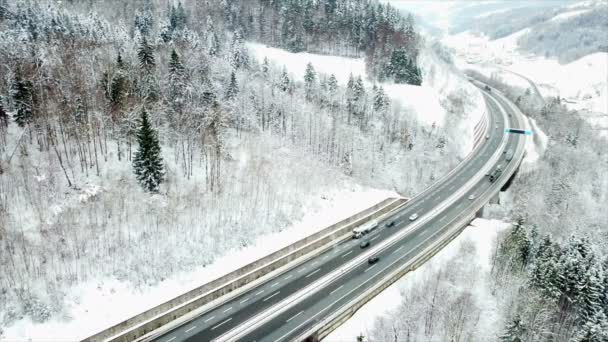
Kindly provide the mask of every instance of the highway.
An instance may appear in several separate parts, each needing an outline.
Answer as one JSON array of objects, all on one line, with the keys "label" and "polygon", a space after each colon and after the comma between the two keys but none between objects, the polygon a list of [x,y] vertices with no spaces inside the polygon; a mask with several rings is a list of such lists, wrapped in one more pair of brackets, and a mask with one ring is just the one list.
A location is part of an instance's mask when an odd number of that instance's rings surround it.
[{"label": "highway", "polygon": [[[508,164],[502,152],[511,149],[522,148],[523,135],[505,135],[504,128],[509,126],[505,119],[517,119],[514,112],[512,118],[505,114],[511,111],[504,101],[491,93],[483,93],[489,114],[488,139],[483,138],[478,147],[449,174],[409,202],[380,225],[378,229],[362,238],[371,241],[370,247],[360,248],[361,239],[346,240],[336,244],[330,249],[301,264],[278,275],[210,310],[193,320],[155,337],[153,341],[166,342],[228,340],[251,341],[292,341],[324,318],[342,308],[385,276],[437,241],[453,222],[472,210],[481,195],[495,187],[497,183],[490,183],[486,176],[473,183],[472,179],[484,168],[492,171],[500,164],[503,168]],[[279,311],[277,304],[289,300],[297,293],[328,278],[332,275],[332,279]],[[381,251],[372,254],[379,256],[379,262],[372,264],[367,263],[367,254],[374,248],[383,243],[387,244]],[[414,212],[420,217],[413,222],[408,219]],[[387,221],[395,221],[394,227],[384,227]],[[488,168],[488,163],[494,159],[499,158]],[[519,122],[510,124],[516,128]],[[355,264],[358,256],[362,261]],[[427,221],[417,225],[418,221]],[[267,318],[260,320],[261,315]]]}]

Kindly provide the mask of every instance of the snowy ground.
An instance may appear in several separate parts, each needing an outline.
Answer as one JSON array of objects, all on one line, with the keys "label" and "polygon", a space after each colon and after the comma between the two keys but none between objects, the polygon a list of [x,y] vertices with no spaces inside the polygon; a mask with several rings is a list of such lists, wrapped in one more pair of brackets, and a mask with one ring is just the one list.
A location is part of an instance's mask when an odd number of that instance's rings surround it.
[{"label": "snowy ground", "polygon": [[15,324],[5,328],[1,341],[68,341],[79,340],[152,307],[236,269],[252,261],[262,257],[334,223],[369,207],[389,197],[399,197],[394,192],[366,189],[355,186],[334,192],[316,200],[309,213],[298,222],[281,232],[258,237],[253,245],[241,250],[230,251],[206,267],[201,266],[184,273],[180,273],[161,282],[155,286],[147,288],[136,288],[128,283],[121,282],[113,278],[99,279],[81,284],[71,290],[67,300],[70,308],[65,317],[53,319],[43,324],[37,324],[28,319],[20,320]]},{"label": "snowy ground", "polygon": [[[492,41],[484,36],[480,36],[466,32],[444,38],[443,42],[457,51],[456,65],[462,69],[472,69],[490,76],[494,72],[507,83],[520,87],[530,88],[529,82],[516,74],[522,75],[533,81],[543,96],[560,96],[570,109],[579,110],[584,118],[600,130],[600,134],[608,136],[608,66],[608,53],[594,53],[567,64],[560,64],[554,59],[524,54],[517,50],[517,39],[528,30],[524,29],[509,36]],[[574,16],[579,13],[565,12]]]},{"label": "snowy ground", "polygon": [[474,246],[475,253],[469,256],[469,260],[459,260],[463,262],[470,262],[476,264],[480,281],[476,283],[477,287],[470,292],[477,293],[477,305],[481,307],[481,312],[478,330],[482,331],[499,320],[499,316],[494,299],[489,292],[489,288],[485,282],[485,277],[490,274],[492,247],[499,232],[508,227],[509,223],[497,220],[475,219],[457,238],[426,263],[416,270],[408,274],[385,290],[365,305],[349,320],[328,336],[324,341],[355,341],[357,336],[362,334],[366,336],[371,335],[378,318],[394,316],[398,307],[403,304],[402,294],[407,291],[413,286],[424,286],[426,277],[436,270],[444,268],[457,256],[463,245],[470,244]]},{"label": "snowy ground", "polygon": [[[420,58],[420,66],[423,71],[425,81],[422,86],[415,86],[400,84],[383,83],[382,86],[395,105],[411,109],[420,123],[429,126],[434,125],[443,126],[447,124],[447,111],[441,103],[448,95],[457,94],[465,100],[465,113],[466,117],[459,121],[458,131],[462,133],[461,138],[461,151],[463,155],[472,149],[472,134],[468,140],[467,132],[473,132],[473,127],[479,120],[485,111],[485,105],[478,91],[472,86],[454,69],[438,60],[436,56],[427,50],[422,50]],[[262,61],[266,58],[277,65],[284,65],[296,79],[302,80],[307,64],[311,63],[317,72],[327,75],[334,74],[340,84],[345,86],[351,73],[354,77],[360,76],[364,79],[366,88],[371,88],[373,84],[368,79],[363,58],[349,58],[305,53],[293,53],[280,49],[256,43],[248,43],[247,46],[257,60]]]}]

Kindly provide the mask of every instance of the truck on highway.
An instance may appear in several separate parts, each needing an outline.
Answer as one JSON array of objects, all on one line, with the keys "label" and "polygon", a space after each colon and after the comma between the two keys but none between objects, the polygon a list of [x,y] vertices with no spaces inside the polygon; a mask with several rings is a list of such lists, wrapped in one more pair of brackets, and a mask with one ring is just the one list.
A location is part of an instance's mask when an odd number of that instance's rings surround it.
[{"label": "truck on highway", "polygon": [[501,175],[502,171],[501,165],[498,165],[496,169],[491,173],[489,174],[489,178],[490,182],[493,182]]},{"label": "truck on highway", "polygon": [[373,220],[353,229],[353,238],[358,239],[362,237],[364,235],[372,231],[378,227],[378,222],[375,220]]}]

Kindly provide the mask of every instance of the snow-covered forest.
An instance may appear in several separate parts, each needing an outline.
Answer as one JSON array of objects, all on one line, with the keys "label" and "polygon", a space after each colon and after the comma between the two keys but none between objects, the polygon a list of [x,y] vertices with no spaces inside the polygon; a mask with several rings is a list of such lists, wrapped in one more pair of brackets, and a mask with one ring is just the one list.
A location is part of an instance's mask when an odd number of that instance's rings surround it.
[{"label": "snow-covered forest", "polygon": [[[401,341],[449,340],[458,341],[608,341],[608,236],[608,217],[605,213],[605,205],[608,201],[608,180],[606,173],[608,158],[606,138],[599,137],[593,127],[574,111],[567,109],[560,98],[541,99],[529,89],[511,86],[495,76],[488,78],[481,74],[472,72],[474,76],[501,90],[547,134],[548,142],[536,142],[545,148],[540,158],[532,163],[524,163],[508,192],[501,195],[500,204],[488,205],[484,212],[486,217],[513,221],[508,228],[500,231],[497,239],[488,241],[491,254],[480,260],[472,243],[464,242],[454,257],[424,274],[422,278],[402,289],[399,306],[375,320],[372,328],[361,336],[365,341],[382,341],[395,339]],[[488,269],[479,266],[488,263]]]},{"label": "snow-covered forest", "polygon": [[[176,1],[152,0],[130,1],[0,1],[0,258],[0,333],[16,321],[27,320],[40,324],[55,319],[70,321],[71,290],[80,284],[94,282],[102,290],[105,279],[116,279],[143,291],[180,272],[210,264],[225,252],[249,246],[257,237],[284,230],[303,216],[306,209],[319,207],[319,202],[348,193],[361,196],[371,188],[391,189],[409,197],[423,189],[456,164],[463,154],[458,131],[468,102],[453,94],[441,100],[450,116],[446,125],[422,125],[410,108],[393,102],[378,80],[420,85],[433,73],[419,68],[419,52],[425,48],[411,17],[403,16],[389,6],[370,0],[328,1]],[[255,59],[244,45],[248,39],[292,50],[365,57],[369,79],[356,76],[339,83],[334,75],[318,73],[311,64],[301,80],[277,63]],[[298,10],[307,15],[292,16]]]}]

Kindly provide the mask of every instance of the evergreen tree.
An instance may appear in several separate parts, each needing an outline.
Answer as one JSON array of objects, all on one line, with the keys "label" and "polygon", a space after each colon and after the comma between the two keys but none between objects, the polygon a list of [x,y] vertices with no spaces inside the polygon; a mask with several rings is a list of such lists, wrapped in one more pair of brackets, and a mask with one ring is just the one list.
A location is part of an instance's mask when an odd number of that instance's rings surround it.
[{"label": "evergreen tree", "polygon": [[152,46],[148,43],[147,39],[144,35],[141,40],[140,45],[138,51],[138,57],[141,69],[147,74],[151,74],[155,66],[155,59]]},{"label": "evergreen tree", "polygon": [[169,113],[169,122],[171,127],[175,127],[176,120],[175,115],[183,112],[185,88],[185,68],[180,60],[179,56],[173,48],[171,55],[168,68],[170,77],[169,82],[169,98],[168,100],[171,106],[171,110]]},{"label": "evergreen tree", "polygon": [[603,284],[602,282],[603,291],[600,297],[603,309],[604,309],[605,316],[607,316],[608,318],[608,258],[607,256],[604,260],[602,270],[603,268]]},{"label": "evergreen tree", "polygon": [[269,62],[267,57],[264,57],[264,59],[262,65],[262,71],[266,78],[267,74],[268,76],[269,66]]},{"label": "evergreen tree", "polygon": [[287,73],[287,72],[286,68],[283,68],[281,76],[279,82],[279,89],[284,92],[288,90],[291,82]]},{"label": "evergreen tree", "polygon": [[378,112],[382,112],[387,109],[390,103],[389,99],[386,95],[384,91],[382,86],[375,88],[374,95],[374,110]]},{"label": "evergreen tree", "polygon": [[13,86],[13,99],[15,103],[16,110],[16,114],[14,116],[15,121],[20,127],[24,127],[27,123],[31,122],[33,115],[33,86],[31,82],[27,80],[23,80],[17,72]]},{"label": "evergreen tree", "polygon": [[234,69],[238,69],[243,67],[247,67],[248,62],[248,58],[242,39],[240,32],[237,31],[234,35],[231,47],[231,51],[230,60],[231,65]]},{"label": "evergreen tree", "polygon": [[531,268],[530,279],[530,285],[540,291],[546,298],[557,299],[560,294],[559,286],[558,263],[558,259],[557,246],[554,244],[549,235],[548,235],[543,238],[538,247],[534,258],[534,262]]},{"label": "evergreen tree", "polygon": [[180,58],[175,49],[172,49],[168,70],[172,78],[182,77],[184,74],[184,67],[180,60]]},{"label": "evergreen tree", "polygon": [[599,311],[596,315],[587,321],[581,328],[573,340],[575,342],[608,342],[608,321],[606,317],[602,311]]},{"label": "evergreen tree", "polygon": [[306,99],[310,101],[312,97],[313,88],[316,78],[316,73],[312,64],[309,62],[306,67],[304,78],[306,95]]},{"label": "evergreen tree", "polygon": [[225,94],[225,99],[229,100],[233,100],[238,94],[239,90],[238,85],[236,78],[235,72],[233,70],[230,77],[230,81]]},{"label": "evergreen tree", "polygon": [[4,106],[3,102],[3,98],[4,97],[0,96],[0,125],[6,127],[8,127],[8,123],[9,119],[8,114],[5,109]]},{"label": "evergreen tree", "polygon": [[138,149],[135,154],[133,161],[133,166],[136,177],[141,186],[146,190],[153,193],[157,193],[160,185],[164,180],[165,172],[161,153],[161,149],[157,134],[150,124],[147,113],[144,108],[141,113],[140,126],[137,132]]},{"label": "evergreen tree", "polygon": [[338,82],[334,74],[331,74],[328,81],[328,89],[330,93],[332,96],[335,95],[338,89]]},{"label": "evergreen tree", "polygon": [[603,313],[602,302],[602,295],[604,291],[603,287],[601,270],[597,264],[593,264],[582,277],[582,281],[577,286],[577,294],[578,298],[577,302],[579,321],[583,323],[590,321],[596,316],[599,311]]},{"label": "evergreen tree", "polygon": [[507,325],[503,334],[499,339],[502,342],[521,342],[525,341],[525,334],[526,330],[518,314],[511,322]]}]

